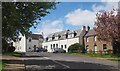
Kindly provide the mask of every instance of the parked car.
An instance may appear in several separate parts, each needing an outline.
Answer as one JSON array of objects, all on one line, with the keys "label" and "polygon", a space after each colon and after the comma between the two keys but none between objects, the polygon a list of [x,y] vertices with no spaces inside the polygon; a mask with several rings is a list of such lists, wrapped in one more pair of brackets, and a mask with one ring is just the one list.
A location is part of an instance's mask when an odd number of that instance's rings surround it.
[{"label": "parked car", "polygon": [[37,52],[47,52],[47,49],[42,48],[38,48]]},{"label": "parked car", "polygon": [[64,49],[60,48],[55,48],[53,52],[54,53],[65,53],[66,51]]}]

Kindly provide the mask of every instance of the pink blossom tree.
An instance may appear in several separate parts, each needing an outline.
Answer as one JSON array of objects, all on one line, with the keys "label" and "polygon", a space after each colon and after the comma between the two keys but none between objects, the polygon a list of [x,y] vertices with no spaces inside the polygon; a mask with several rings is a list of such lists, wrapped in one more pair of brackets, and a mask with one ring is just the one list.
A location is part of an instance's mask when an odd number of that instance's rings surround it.
[{"label": "pink blossom tree", "polygon": [[113,49],[113,53],[116,53],[114,54],[119,53],[120,53],[120,46],[119,48],[120,42],[120,14],[119,9],[115,10],[114,9],[110,12],[104,12],[100,14],[97,13],[96,15],[96,19],[97,19],[95,23],[95,26],[97,27],[94,28],[97,33],[98,38],[99,40],[108,41],[112,43]]}]

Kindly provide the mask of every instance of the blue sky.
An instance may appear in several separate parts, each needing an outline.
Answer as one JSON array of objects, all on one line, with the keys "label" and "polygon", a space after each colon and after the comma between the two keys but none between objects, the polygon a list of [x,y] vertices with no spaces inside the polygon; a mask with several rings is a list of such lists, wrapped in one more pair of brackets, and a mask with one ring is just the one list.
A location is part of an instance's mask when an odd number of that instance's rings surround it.
[{"label": "blue sky", "polygon": [[109,11],[113,8],[117,8],[117,3],[115,2],[116,3],[110,2],[61,2],[60,4],[56,5],[56,9],[54,10],[50,10],[50,14],[46,15],[48,16],[43,17],[39,24],[38,24],[36,29],[35,30],[32,26],[31,31],[34,33],[41,34],[43,32],[45,36],[49,35],[51,33],[58,32],[60,31],[70,29],[68,30],[73,30],[81,28],[83,25],[88,26],[90,26],[92,28],[94,24],[95,18],[95,14],[105,10],[105,11]]}]

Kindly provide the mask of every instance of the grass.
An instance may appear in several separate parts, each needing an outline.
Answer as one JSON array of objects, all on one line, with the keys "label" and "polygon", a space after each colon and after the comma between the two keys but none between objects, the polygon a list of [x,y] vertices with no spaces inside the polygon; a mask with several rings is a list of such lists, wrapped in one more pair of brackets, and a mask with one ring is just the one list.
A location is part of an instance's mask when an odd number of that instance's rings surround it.
[{"label": "grass", "polygon": [[[10,56],[21,57],[23,55],[21,53],[15,52],[4,52],[3,51],[2,56]],[[3,69],[4,69],[4,68],[9,61],[3,60],[2,61],[0,64],[0,71]]]},{"label": "grass", "polygon": [[76,54],[81,56],[85,56],[97,58],[102,58],[107,59],[113,61],[120,61],[119,57],[120,57],[120,56],[113,55],[111,54],[101,54],[89,53],[81,54],[83,53],[68,53],[71,54]]},{"label": "grass", "polygon": [[3,52],[2,55],[5,56],[10,56],[21,57],[23,55],[21,53],[15,52]]},{"label": "grass", "polygon": [[4,69],[5,65],[9,62],[8,61],[2,60],[0,63],[0,71],[3,69]]},{"label": "grass", "polygon": [[0,71],[1,71],[3,67],[2,68],[2,63],[0,63]]}]

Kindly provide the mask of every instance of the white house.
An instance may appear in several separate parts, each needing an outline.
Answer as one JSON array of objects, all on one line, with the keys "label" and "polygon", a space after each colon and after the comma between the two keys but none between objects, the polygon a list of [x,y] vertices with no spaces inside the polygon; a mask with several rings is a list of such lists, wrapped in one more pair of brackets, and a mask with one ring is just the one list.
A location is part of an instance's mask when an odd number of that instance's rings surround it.
[{"label": "white house", "polygon": [[17,52],[28,52],[35,51],[38,49],[36,48],[41,48],[42,47],[43,37],[42,35],[38,34],[32,34],[26,37],[25,35],[23,36],[19,36],[18,39],[17,37],[15,42],[13,42],[13,47],[14,45],[16,49],[14,50]]},{"label": "white house", "polygon": [[45,38],[44,37],[43,46],[42,44],[43,48],[44,48],[48,50],[48,52],[54,52],[52,51],[56,48],[62,48],[67,51],[65,52],[68,52],[68,47],[73,44],[75,43],[79,43],[83,45],[84,45],[84,39],[83,38],[86,33],[86,28],[87,27],[83,26],[83,29],[78,29],[73,31],[67,30],[59,32],[53,33],[49,35]]}]

